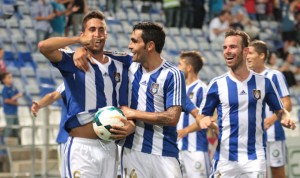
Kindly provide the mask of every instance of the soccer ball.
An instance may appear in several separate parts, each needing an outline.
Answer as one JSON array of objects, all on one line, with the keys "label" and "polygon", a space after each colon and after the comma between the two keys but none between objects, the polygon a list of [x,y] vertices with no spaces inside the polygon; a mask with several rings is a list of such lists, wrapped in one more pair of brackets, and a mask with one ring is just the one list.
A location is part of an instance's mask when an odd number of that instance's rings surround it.
[{"label": "soccer ball", "polygon": [[102,139],[108,141],[112,141],[110,138],[111,134],[110,130],[112,127],[112,125],[123,126],[124,124],[121,120],[121,118],[126,119],[125,115],[123,113],[119,108],[112,106],[107,106],[102,108],[97,111],[94,117],[93,124],[93,129],[97,136]]}]

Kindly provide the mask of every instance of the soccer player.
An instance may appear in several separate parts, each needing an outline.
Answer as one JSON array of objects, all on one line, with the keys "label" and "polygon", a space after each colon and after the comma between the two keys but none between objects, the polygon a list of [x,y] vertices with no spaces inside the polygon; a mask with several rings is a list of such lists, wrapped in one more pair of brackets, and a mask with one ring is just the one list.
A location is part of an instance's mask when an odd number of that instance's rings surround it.
[{"label": "soccer player", "polygon": [[[136,122],[136,128],[135,132],[127,137],[123,146],[121,163],[122,167],[122,176],[127,177],[136,176],[140,178],[159,177],[167,178],[182,177],[178,157],[177,138],[176,127],[183,107],[185,103],[185,80],[183,75],[176,66],[174,66],[160,56],[165,40],[165,33],[162,27],[155,23],[151,22],[141,22],[134,25],[130,40],[128,47],[134,56],[127,55],[122,53],[112,53],[111,55],[125,63],[129,68],[129,107],[121,107],[127,118]],[[78,66],[81,69],[87,71],[86,60],[81,59],[87,56],[82,49],[74,59],[79,64],[83,64]]]},{"label": "soccer player", "polygon": [[266,177],[266,158],[265,147],[266,141],[264,133],[264,113],[265,105],[268,104],[270,108],[277,116],[283,125],[291,129],[295,129],[295,123],[288,117],[288,113],[284,109],[273,82],[266,77],[255,73],[247,68],[246,59],[249,50],[248,46],[250,37],[244,32],[231,30],[226,33],[223,48],[223,53],[226,63],[230,70],[229,72],[213,79],[210,83],[208,87],[207,93],[201,104],[199,115],[197,117],[197,121],[202,129],[209,127],[213,122],[211,118],[204,116],[211,116],[216,108],[218,112],[218,124],[219,128],[218,145],[214,157],[212,168],[211,177],[229,177],[233,178],[244,177],[253,178],[262,177]]},{"label": "soccer player", "polygon": [[64,151],[65,144],[67,141],[69,136],[68,132],[64,129],[63,124],[65,121],[67,116],[66,105],[66,101],[65,88],[64,83],[61,83],[58,88],[54,91],[45,95],[41,100],[32,102],[31,111],[31,112],[35,118],[36,117],[38,112],[40,109],[50,105],[61,98],[63,101],[63,105],[60,107],[62,108],[61,113],[61,118],[59,130],[56,140],[58,144],[58,152],[60,161],[60,165],[59,165],[61,177],[66,177],[64,170],[65,170]]},{"label": "soccer player", "polygon": [[[70,136],[66,144],[65,149],[66,173],[66,177],[89,177],[87,178],[102,177],[113,178],[117,177],[116,156],[117,151],[115,142],[109,142],[100,140],[93,130],[92,122],[95,112],[100,108],[107,106],[122,106],[128,104],[128,71],[122,63],[104,55],[103,50],[107,36],[105,16],[99,11],[90,11],[84,18],[82,24],[82,31],[80,36],[68,37],[55,37],[42,41],[38,45],[40,50],[52,63],[56,67],[60,70],[64,80],[67,103],[67,119],[64,124],[64,128],[67,130]],[[78,43],[87,49],[94,63],[89,63],[90,71],[84,72],[77,68],[72,60],[74,52],[61,51],[58,49]],[[133,132],[135,128],[132,121],[123,120],[125,125],[114,129],[115,139],[122,139]]]},{"label": "soccer player", "polygon": [[183,172],[183,177],[188,178],[207,178],[209,175],[210,165],[210,161],[208,151],[207,128],[196,132],[189,133],[191,132],[190,126],[195,123],[196,126],[195,120],[196,116],[199,111],[197,107],[200,107],[200,104],[206,91],[207,85],[199,79],[198,74],[201,69],[203,65],[203,58],[199,51],[185,51],[180,54],[178,68],[184,73],[186,84],[186,100],[190,99],[194,104],[190,105],[186,103],[186,111],[181,113],[181,116],[177,126],[178,137],[184,137],[178,141],[179,154],[182,165],[181,165]]},{"label": "soccer player", "polygon": [[[283,128],[278,120],[276,115],[267,107],[265,108],[266,116],[265,114],[264,126],[267,131],[267,158],[268,164],[271,168],[272,178],[281,178],[285,177],[285,163],[286,153],[285,134]],[[267,60],[268,50],[267,46],[264,41],[256,40],[249,43],[249,52],[247,56],[247,64],[250,69],[257,73],[264,75],[268,78],[273,81],[283,104],[285,109],[288,111],[291,111],[292,105],[287,84],[284,76],[280,71],[267,68],[265,65],[266,58]]]}]

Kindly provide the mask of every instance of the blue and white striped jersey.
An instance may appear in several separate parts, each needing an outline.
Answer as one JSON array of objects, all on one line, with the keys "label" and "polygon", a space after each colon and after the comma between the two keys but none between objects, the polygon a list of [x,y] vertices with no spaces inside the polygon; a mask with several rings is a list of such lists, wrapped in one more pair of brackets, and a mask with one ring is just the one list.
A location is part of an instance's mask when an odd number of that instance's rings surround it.
[{"label": "blue and white striped jersey", "polygon": [[63,82],[62,84],[60,84],[56,90],[58,92],[61,94],[62,100],[63,101],[61,105],[61,119],[58,134],[56,140],[56,142],[60,144],[61,143],[66,143],[69,135],[67,131],[64,129],[64,125],[63,125],[67,119],[67,115],[66,104],[67,106],[65,91],[65,87]]},{"label": "blue and white striped jersey", "polygon": [[[281,98],[288,96],[289,96],[289,91],[287,83],[285,78],[283,74],[279,71],[271,69],[266,69],[260,74],[264,75],[271,80],[272,80],[277,90],[280,97]],[[285,133],[281,124],[280,121],[276,121],[267,131],[267,139],[268,141],[272,141],[285,140]],[[266,110],[266,117],[268,117],[272,115],[273,113],[269,108],[267,105]]]},{"label": "blue and white striped jersey", "polygon": [[62,60],[58,63],[51,63],[60,70],[64,80],[67,103],[67,120],[64,124],[65,129],[68,130],[83,125],[92,121],[94,112],[95,112],[100,108],[111,105],[116,107],[124,105],[128,105],[128,71],[127,67],[124,67],[124,64],[109,57],[109,62],[102,64],[95,60],[94,61],[96,64],[89,63],[89,71],[87,72],[82,71],[75,66],[73,60],[73,53],[62,52],[63,55]]},{"label": "blue and white striped jersey", "polygon": [[[115,57],[114,58],[123,62],[129,66],[129,104],[130,108],[147,112],[161,112],[165,111],[172,106],[184,106],[185,102],[185,81],[183,73],[175,66],[165,60],[163,60],[162,64],[156,69],[154,71],[148,72],[144,69],[140,63],[132,62],[130,55],[123,53],[113,53],[108,54]],[[136,120],[136,128],[135,133],[126,137],[124,145],[127,148],[146,153],[165,156],[176,157],[178,158],[177,137],[176,127],[149,124],[138,120]]]},{"label": "blue and white striped jersey", "polygon": [[218,145],[213,159],[218,160],[243,161],[247,160],[266,159],[265,155],[266,139],[264,130],[265,106],[267,103],[273,111],[282,109],[283,107],[277,91],[272,81],[262,75],[257,74],[250,70],[250,74],[246,80],[242,82],[235,79],[229,72],[212,80],[209,85],[207,94],[201,104],[200,113],[208,116],[212,116],[215,108],[217,108],[218,116],[218,124],[220,132],[218,136]]},{"label": "blue and white striped jersey", "polygon": [[[207,152],[208,150],[207,129],[191,133],[184,137],[178,141],[178,146],[179,150],[198,151],[202,151]],[[186,87],[186,100],[190,99],[194,105],[194,106],[199,107],[200,107],[200,105],[207,88],[207,85],[204,83],[199,79],[187,86]],[[186,106],[187,110],[186,111],[181,113],[180,119],[177,126],[177,130],[183,129],[184,128],[194,123],[196,119],[189,113],[196,107],[190,109]]]}]

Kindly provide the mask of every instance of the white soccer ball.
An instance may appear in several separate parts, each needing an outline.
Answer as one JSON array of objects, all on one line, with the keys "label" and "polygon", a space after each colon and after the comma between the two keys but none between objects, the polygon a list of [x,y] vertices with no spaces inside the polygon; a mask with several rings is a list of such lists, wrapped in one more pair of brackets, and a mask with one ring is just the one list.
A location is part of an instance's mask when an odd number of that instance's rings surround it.
[{"label": "white soccer ball", "polygon": [[112,141],[110,138],[110,137],[113,133],[109,132],[112,127],[112,125],[122,126],[125,124],[121,121],[121,117],[122,119],[126,119],[125,115],[123,113],[119,108],[112,106],[107,106],[102,108],[97,111],[94,117],[93,124],[93,128],[97,136],[102,139],[108,141]]}]

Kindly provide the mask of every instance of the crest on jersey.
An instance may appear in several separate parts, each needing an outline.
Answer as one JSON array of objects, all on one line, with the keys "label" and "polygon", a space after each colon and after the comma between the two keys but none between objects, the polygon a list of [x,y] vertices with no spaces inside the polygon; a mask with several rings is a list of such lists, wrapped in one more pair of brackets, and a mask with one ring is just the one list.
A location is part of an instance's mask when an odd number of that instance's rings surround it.
[{"label": "crest on jersey", "polygon": [[253,95],[256,100],[259,100],[261,97],[261,91],[259,90],[254,89],[253,91]]},{"label": "crest on jersey", "polygon": [[81,176],[81,172],[77,170],[75,172],[74,170],[73,177],[76,178],[80,178]]},{"label": "crest on jersey", "polygon": [[191,100],[194,96],[194,92],[190,92],[192,93],[189,93],[189,97]]},{"label": "crest on jersey", "polygon": [[120,82],[120,73],[116,72],[114,74],[114,78],[117,83]]},{"label": "crest on jersey", "polygon": [[150,91],[152,95],[156,94],[157,93],[159,88],[159,84],[153,82],[151,85]]}]

